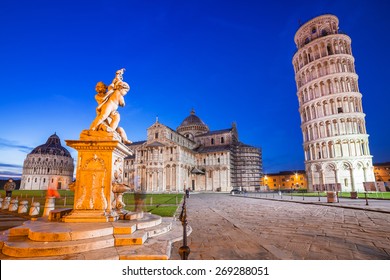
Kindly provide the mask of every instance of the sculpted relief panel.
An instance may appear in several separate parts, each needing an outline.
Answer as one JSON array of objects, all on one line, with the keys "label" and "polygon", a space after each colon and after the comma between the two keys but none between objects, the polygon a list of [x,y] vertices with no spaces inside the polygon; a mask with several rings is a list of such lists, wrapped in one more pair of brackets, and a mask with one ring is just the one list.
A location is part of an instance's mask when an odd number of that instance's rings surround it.
[{"label": "sculpted relief panel", "polygon": [[94,156],[86,160],[79,170],[80,174],[80,186],[75,190],[79,193],[74,197],[79,197],[75,203],[75,208],[78,209],[103,210],[106,210],[108,206],[107,195],[105,189],[105,179],[107,175],[107,169],[104,160],[100,158],[95,154]]}]

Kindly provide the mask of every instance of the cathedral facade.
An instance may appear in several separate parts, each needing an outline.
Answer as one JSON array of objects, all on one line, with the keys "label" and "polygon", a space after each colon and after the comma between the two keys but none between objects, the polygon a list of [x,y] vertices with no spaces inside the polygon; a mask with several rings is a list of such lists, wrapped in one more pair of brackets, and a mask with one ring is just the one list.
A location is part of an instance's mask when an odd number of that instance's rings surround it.
[{"label": "cathedral facade", "polygon": [[33,149],[27,156],[24,162],[20,189],[25,190],[45,190],[49,187],[60,189],[68,189],[73,179],[74,165],[74,161],[68,150],[61,145],[60,139],[55,133],[48,138],[47,142]]},{"label": "cathedral facade", "polygon": [[210,131],[207,125],[192,110],[190,114],[175,131],[157,120],[154,124],[147,129],[147,140],[130,144],[129,148],[134,151],[134,155],[126,158],[124,162],[124,183],[134,185],[136,189],[142,189],[148,192],[175,192],[190,188],[193,191],[228,192],[234,187],[242,187],[249,190],[259,188],[262,169],[261,149],[239,142],[237,129],[234,123],[231,128],[214,131]]}]

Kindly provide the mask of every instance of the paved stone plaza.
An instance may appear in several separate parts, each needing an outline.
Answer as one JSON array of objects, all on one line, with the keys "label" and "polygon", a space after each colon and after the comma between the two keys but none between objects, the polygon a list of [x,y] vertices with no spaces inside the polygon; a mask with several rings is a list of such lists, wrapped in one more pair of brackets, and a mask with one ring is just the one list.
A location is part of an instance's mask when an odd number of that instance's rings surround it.
[{"label": "paved stone plaza", "polygon": [[[370,200],[370,207],[365,206],[365,200],[346,200],[339,204],[316,204],[317,197],[311,199],[306,198],[305,203],[298,203],[299,198],[295,197],[292,203],[287,196],[282,201],[233,196],[226,194],[193,194],[188,200],[188,224],[194,229],[188,239],[188,245],[191,250],[189,259],[193,260],[232,259],[304,260],[367,260],[390,259],[390,206],[388,202],[379,202],[376,208]],[[173,247],[171,259],[181,259],[177,252],[182,243],[177,241]],[[360,207],[369,209],[356,209]]]}]

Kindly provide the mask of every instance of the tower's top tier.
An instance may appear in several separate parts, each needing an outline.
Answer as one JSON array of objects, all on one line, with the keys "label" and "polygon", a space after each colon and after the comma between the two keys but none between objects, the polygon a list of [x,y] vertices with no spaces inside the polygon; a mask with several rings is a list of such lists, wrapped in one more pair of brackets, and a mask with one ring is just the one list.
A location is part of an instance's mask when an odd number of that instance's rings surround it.
[{"label": "tower's top tier", "polygon": [[338,34],[338,24],[339,22],[337,17],[330,14],[325,14],[327,15],[322,15],[314,18],[310,20],[301,26],[298,30],[295,35],[294,40],[298,49],[302,48],[302,47],[316,39],[322,37],[332,34]]}]

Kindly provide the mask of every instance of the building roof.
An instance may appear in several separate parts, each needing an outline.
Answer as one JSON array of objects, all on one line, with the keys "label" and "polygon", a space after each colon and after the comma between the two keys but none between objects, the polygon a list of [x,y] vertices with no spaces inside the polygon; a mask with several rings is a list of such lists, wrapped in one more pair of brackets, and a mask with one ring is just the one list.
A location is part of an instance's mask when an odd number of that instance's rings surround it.
[{"label": "building roof", "polygon": [[133,142],[132,143],[127,145],[128,146],[131,146],[129,147],[134,146],[141,145],[145,143],[147,141],[145,140],[141,141]]},{"label": "building roof", "polygon": [[182,122],[180,126],[196,125],[205,125],[205,124],[199,117],[195,115],[195,111],[192,109],[189,116],[185,118]]},{"label": "building roof", "polygon": [[61,145],[61,142],[59,137],[55,133],[49,137],[45,144],[38,146],[31,151],[30,154],[52,155],[55,155],[68,157],[72,158],[68,150]]},{"label": "building roof", "polygon": [[287,176],[298,174],[304,174],[307,172],[304,170],[297,170],[295,171],[281,171],[277,173],[264,173],[264,175],[269,176],[274,176],[289,175]]},{"label": "building roof", "polygon": [[211,153],[215,152],[230,151],[231,147],[231,145],[215,145],[211,146],[200,146],[193,150],[199,153]]},{"label": "building roof", "polygon": [[198,137],[212,135],[220,134],[229,133],[232,131],[232,128],[227,128],[229,129],[225,129],[210,131],[203,134],[198,135],[195,137]]},{"label": "building roof", "polygon": [[177,132],[181,133],[191,131],[195,132],[194,135],[201,133],[209,131],[208,127],[199,117],[195,115],[195,111],[192,109],[189,116],[185,118],[177,129]]},{"label": "building roof", "polygon": [[157,147],[166,146],[160,142],[156,141],[155,141],[151,143],[145,146],[149,147]]}]

